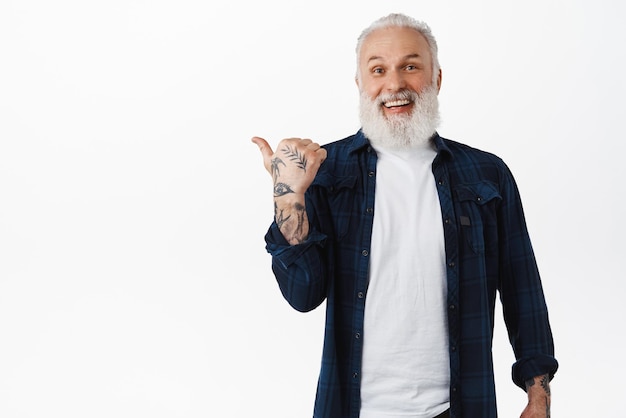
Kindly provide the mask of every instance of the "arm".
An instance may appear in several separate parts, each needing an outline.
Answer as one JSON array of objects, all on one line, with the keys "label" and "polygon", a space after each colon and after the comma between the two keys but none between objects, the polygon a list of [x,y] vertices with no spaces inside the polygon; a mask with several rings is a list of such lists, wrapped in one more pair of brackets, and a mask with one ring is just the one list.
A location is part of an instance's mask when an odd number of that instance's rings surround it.
[{"label": "arm", "polygon": [[558,367],[554,354],[553,339],[540,277],[527,228],[518,189],[512,175],[505,165],[501,173],[501,187],[502,201],[499,209],[498,222],[500,246],[500,294],[509,338],[517,360],[513,366],[513,379],[516,384],[527,391],[529,401],[522,418],[549,417],[550,405],[550,396],[549,383]]},{"label": "arm", "polygon": [[551,394],[550,390],[549,375],[544,375],[535,377],[526,381],[526,390],[528,394],[528,403],[520,418],[549,418],[550,414]]},{"label": "arm", "polygon": [[265,237],[268,252],[272,255],[272,269],[284,297],[294,309],[303,312],[311,310],[318,306],[326,297],[327,266],[321,253],[326,237],[318,231],[310,229],[305,200],[305,193],[317,173],[319,167],[326,157],[326,151],[310,140],[288,139],[280,142],[275,154],[264,139],[256,137],[251,140],[258,145],[263,157],[265,168],[272,175],[275,215],[275,219]]}]

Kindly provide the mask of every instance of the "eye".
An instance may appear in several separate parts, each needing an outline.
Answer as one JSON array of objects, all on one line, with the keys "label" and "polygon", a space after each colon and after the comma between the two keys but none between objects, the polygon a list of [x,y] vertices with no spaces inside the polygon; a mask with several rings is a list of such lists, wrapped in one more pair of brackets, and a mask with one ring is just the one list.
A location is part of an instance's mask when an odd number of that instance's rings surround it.
[{"label": "eye", "polygon": [[408,64],[405,68],[410,71],[418,69],[417,68],[417,66],[410,64],[409,66]]},{"label": "eye", "polygon": [[372,69],[372,73],[377,74],[381,74],[385,71],[382,68],[378,67]]},{"label": "eye", "polygon": [[294,193],[290,186],[284,183],[278,182],[274,187],[274,196],[277,197],[283,196],[287,194]]}]

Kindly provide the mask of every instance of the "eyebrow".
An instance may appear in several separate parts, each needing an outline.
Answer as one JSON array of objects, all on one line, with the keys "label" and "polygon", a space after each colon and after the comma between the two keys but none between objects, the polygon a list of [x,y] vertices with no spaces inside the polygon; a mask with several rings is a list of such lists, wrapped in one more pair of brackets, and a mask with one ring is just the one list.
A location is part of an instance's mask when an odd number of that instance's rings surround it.
[{"label": "eyebrow", "polygon": [[[409,54],[403,57],[404,60],[411,59],[418,59],[422,58],[422,56],[416,53],[412,54]],[[380,59],[381,59],[382,61],[383,57],[374,55],[376,56],[374,56],[370,57],[367,62],[369,63],[369,62]]]}]

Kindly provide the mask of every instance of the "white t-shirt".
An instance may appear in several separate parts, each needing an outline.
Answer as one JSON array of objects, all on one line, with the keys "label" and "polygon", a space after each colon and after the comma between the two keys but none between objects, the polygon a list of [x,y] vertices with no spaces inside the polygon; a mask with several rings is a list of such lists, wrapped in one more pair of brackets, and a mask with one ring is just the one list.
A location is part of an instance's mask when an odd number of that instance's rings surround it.
[{"label": "white t-shirt", "polygon": [[403,150],[376,149],[378,156],[373,231],[371,248],[370,270],[364,320],[361,395],[361,418],[431,418],[449,408],[449,364],[446,304],[447,290],[445,263],[445,248],[440,204],[431,167],[436,152],[430,143],[421,147]]}]

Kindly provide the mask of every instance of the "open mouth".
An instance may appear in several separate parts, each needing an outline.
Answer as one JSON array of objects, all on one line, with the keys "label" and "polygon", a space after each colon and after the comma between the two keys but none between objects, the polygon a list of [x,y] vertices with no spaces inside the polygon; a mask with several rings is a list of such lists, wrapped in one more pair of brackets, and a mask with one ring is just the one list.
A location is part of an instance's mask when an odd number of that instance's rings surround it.
[{"label": "open mouth", "polygon": [[412,101],[405,99],[401,99],[403,100],[395,100],[383,102],[383,105],[387,108],[401,107],[409,105]]}]

